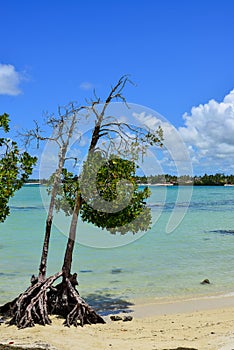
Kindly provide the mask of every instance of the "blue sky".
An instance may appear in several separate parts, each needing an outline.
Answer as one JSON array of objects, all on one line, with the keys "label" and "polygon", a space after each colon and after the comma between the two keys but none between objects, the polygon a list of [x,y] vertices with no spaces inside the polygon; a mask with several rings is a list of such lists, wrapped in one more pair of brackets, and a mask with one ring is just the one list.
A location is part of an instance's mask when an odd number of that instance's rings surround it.
[{"label": "blue sky", "polygon": [[234,87],[234,4],[233,0],[161,1],[154,0],[84,1],[51,1],[10,0],[1,2],[0,89],[0,113],[6,112],[11,115],[13,128],[32,127],[33,119],[42,120],[43,111],[55,112],[58,105],[64,105],[71,101],[83,103],[85,98],[91,96],[94,86],[99,96],[104,97],[110,87],[124,74],[129,74],[137,86],[128,86],[124,92],[128,101],[146,106],[160,113],[173,125],[177,128],[189,150],[195,173],[214,172],[234,173],[234,94],[230,94]]}]

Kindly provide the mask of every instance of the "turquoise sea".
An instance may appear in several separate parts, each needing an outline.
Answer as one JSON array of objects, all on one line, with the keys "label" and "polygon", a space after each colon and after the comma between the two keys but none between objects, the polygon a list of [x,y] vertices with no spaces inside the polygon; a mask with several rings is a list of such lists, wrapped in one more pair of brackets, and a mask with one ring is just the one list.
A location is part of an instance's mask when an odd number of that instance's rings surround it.
[{"label": "turquoise sea", "polygon": [[[178,187],[151,187],[152,194],[149,203],[152,210],[154,221],[151,229],[145,235],[134,236],[130,233],[127,237],[112,236],[109,233],[95,230],[89,225],[80,225],[78,235],[80,243],[76,243],[73,265],[73,271],[78,273],[80,295],[89,299],[101,297],[106,298],[116,298],[131,301],[166,298],[192,297],[197,295],[230,294],[234,292],[234,187],[182,187],[183,195],[178,197]],[[4,224],[0,224],[0,304],[14,298],[28,286],[31,275],[37,273],[44,231],[46,212],[45,208],[47,204],[42,201],[41,195],[45,189],[41,186],[24,186],[11,201],[11,214]],[[51,275],[60,269],[67,238],[68,218],[59,216],[53,229],[49,258],[48,271]],[[181,221],[174,231],[167,233],[167,225],[172,212],[176,202],[178,214]],[[200,282],[206,278],[210,279],[211,285],[201,285]]]}]

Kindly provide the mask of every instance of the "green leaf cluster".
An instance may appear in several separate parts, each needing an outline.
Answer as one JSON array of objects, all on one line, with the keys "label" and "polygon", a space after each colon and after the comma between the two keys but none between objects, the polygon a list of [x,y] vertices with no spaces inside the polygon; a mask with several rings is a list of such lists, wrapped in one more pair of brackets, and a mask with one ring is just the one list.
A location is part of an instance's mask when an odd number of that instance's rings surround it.
[{"label": "green leaf cluster", "polygon": [[163,145],[163,131],[160,125],[157,130],[153,133],[149,131],[145,136],[144,141],[147,145],[156,146],[154,145],[159,145],[161,148]]},{"label": "green leaf cluster", "polygon": [[[5,137],[0,137],[0,148],[1,152],[0,161],[0,222],[4,222],[10,211],[8,204],[10,198],[14,195],[15,191],[19,190],[30,176],[32,172],[33,166],[36,162],[38,158],[30,156],[27,152],[20,153],[17,143]],[[5,133],[9,131],[9,115],[5,113],[2,115],[0,115],[0,127]]]},{"label": "green leaf cluster", "polygon": [[105,229],[112,233],[119,233],[124,234],[128,232],[134,233],[149,230],[151,222],[151,213],[145,201],[150,195],[150,191],[147,187],[141,190],[139,190],[135,175],[136,169],[135,163],[131,161],[117,157],[112,157],[107,160],[102,156],[101,152],[94,152],[84,163],[82,173],[79,178],[75,178],[71,173],[64,169],[63,174],[62,184],[56,198],[56,208],[64,210],[67,215],[71,214],[75,204],[75,200],[78,190],[82,198],[82,203],[80,211],[81,217],[83,221],[91,223],[98,227]]},{"label": "green leaf cluster", "polygon": [[5,113],[2,115],[0,115],[0,129],[2,128],[6,133],[9,132],[10,128],[9,127],[9,120],[10,122],[9,115]]}]

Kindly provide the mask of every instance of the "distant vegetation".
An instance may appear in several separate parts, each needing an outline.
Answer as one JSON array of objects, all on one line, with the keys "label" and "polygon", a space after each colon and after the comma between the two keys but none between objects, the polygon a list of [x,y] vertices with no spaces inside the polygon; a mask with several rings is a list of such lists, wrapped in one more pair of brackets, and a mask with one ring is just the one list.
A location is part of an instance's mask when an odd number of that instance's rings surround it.
[{"label": "distant vegetation", "polygon": [[[163,175],[152,175],[147,177],[145,176],[137,176],[137,182],[140,184],[163,184],[184,185],[207,186],[222,186],[230,184],[234,186],[234,175],[226,175],[219,173],[213,175],[209,175],[205,174],[202,176],[196,176],[192,177],[188,175],[184,175],[179,177],[172,175],[167,174]],[[31,183],[36,183],[47,184],[47,179],[30,179],[26,182]]]},{"label": "distant vegetation", "polygon": [[214,175],[209,175],[205,174],[202,176],[196,176],[192,177],[187,175],[184,175],[179,177],[167,174],[163,175],[152,175],[148,177],[145,176],[137,178],[138,183],[159,184],[163,184],[184,185],[207,186],[223,186],[229,184],[233,184],[234,186],[234,175],[226,175],[218,173]]}]

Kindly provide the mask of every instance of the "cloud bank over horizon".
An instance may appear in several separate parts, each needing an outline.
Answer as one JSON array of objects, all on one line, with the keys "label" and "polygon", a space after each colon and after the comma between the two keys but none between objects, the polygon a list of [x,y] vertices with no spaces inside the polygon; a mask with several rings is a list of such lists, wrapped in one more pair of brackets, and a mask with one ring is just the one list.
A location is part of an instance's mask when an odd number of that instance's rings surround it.
[{"label": "cloud bank over horizon", "polygon": [[21,74],[17,72],[14,66],[10,64],[1,64],[0,62],[0,95],[8,95],[15,96],[20,94],[21,92],[19,85],[22,79]]},{"label": "cloud bank over horizon", "polygon": [[217,173],[234,174],[234,88],[225,96],[221,102],[211,98],[207,103],[192,107],[190,113],[183,114],[183,126],[176,128],[167,120],[163,117],[158,119],[156,112],[152,114],[142,113],[138,115],[138,119],[146,126],[155,129],[161,124],[164,136],[164,146],[162,150],[163,155],[160,162],[163,172],[183,174],[184,175],[191,175],[190,166],[194,175],[202,175],[205,173],[213,174]]},{"label": "cloud bank over horizon", "polygon": [[207,172],[212,173],[217,172],[234,173],[234,89],[224,97],[223,101],[219,102],[212,99],[207,103],[192,107],[191,112],[183,114],[184,126],[178,128],[179,133],[187,146],[190,153],[191,160],[194,168],[194,173],[198,172],[201,174]]}]

